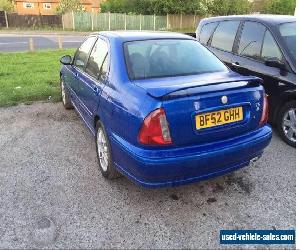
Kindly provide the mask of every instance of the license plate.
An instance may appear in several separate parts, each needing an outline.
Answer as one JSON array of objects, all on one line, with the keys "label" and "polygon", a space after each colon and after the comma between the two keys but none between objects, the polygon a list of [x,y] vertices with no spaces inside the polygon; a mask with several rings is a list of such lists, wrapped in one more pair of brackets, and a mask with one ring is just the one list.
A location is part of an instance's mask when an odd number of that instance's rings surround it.
[{"label": "license plate", "polygon": [[243,108],[241,107],[235,107],[237,108],[225,109],[227,110],[222,110],[211,112],[200,114],[195,117],[196,123],[196,129],[198,130],[222,125],[230,123],[237,122],[243,120]]}]

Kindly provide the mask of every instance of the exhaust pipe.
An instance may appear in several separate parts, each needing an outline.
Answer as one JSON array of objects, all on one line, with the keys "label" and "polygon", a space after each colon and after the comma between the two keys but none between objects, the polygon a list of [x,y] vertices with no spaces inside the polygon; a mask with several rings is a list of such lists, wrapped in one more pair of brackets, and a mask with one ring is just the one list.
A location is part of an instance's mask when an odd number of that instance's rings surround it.
[{"label": "exhaust pipe", "polygon": [[254,164],[258,161],[260,157],[253,157],[255,158],[251,159],[249,165],[253,165]]}]

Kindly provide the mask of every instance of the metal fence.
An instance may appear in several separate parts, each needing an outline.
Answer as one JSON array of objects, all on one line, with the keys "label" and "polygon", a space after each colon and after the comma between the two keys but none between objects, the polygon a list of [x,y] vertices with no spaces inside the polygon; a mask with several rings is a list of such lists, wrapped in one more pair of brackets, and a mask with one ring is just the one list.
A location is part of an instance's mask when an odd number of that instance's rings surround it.
[{"label": "metal fence", "polygon": [[102,13],[72,12],[64,15],[62,19],[63,23],[63,28],[73,30],[83,30],[81,31],[89,30],[93,31],[94,30],[174,30],[191,29],[195,29],[202,17],[195,15],[168,15],[164,16],[152,15],[132,15],[116,13]]}]

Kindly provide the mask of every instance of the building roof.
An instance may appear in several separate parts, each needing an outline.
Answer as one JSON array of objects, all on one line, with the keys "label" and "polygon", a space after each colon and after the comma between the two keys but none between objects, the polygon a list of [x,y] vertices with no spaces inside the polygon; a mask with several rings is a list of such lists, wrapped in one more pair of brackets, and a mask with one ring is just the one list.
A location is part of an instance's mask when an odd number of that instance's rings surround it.
[{"label": "building roof", "polygon": [[[92,5],[92,7],[100,7],[100,1],[102,0],[80,0],[81,4],[88,5]],[[31,3],[58,3],[61,1],[59,0],[30,0]],[[15,2],[26,2],[26,0],[15,0]]]},{"label": "building roof", "polygon": [[[60,1],[58,0],[30,0],[30,3],[57,3]],[[16,2],[27,2],[29,1],[23,0],[13,0]]]}]

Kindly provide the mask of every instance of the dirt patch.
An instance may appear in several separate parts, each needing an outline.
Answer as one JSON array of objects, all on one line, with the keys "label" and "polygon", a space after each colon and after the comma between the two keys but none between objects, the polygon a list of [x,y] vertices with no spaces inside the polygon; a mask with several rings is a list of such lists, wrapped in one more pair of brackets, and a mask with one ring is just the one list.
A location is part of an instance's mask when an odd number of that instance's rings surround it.
[{"label": "dirt patch", "polygon": [[59,112],[55,113],[54,112],[50,112],[44,111],[46,112],[41,111],[34,113],[35,118],[38,118],[39,120],[43,120],[59,122],[78,122],[78,118],[79,119],[77,115],[74,111],[68,111],[63,113]]},{"label": "dirt patch", "polygon": [[247,194],[251,194],[251,193],[253,189],[253,184],[245,177],[241,176],[237,176],[236,173],[233,173],[228,175],[225,181],[226,184],[230,186],[234,186],[234,185],[238,187],[242,191]]}]

